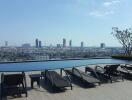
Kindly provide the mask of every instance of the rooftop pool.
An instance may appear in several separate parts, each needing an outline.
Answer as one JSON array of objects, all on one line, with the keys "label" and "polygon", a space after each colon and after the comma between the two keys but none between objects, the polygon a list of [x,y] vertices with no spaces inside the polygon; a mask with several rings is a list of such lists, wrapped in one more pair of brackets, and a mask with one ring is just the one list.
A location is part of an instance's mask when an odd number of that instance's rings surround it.
[{"label": "rooftop pool", "polygon": [[132,61],[122,60],[113,59],[109,58],[110,59],[106,58],[108,59],[95,59],[79,60],[68,60],[52,61],[36,62],[31,62],[15,63],[10,63],[0,64],[0,72],[19,72],[26,71],[24,72],[31,71],[38,71],[48,69],[54,69],[67,68],[76,67],[88,65],[99,64],[132,64]]}]

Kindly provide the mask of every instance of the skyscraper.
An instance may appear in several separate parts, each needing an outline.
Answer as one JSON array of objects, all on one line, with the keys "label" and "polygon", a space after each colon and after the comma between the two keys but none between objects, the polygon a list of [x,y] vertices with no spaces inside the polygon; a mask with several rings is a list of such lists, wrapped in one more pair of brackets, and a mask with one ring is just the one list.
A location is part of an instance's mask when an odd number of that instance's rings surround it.
[{"label": "skyscraper", "polygon": [[39,46],[39,42],[37,38],[35,41],[35,47],[38,48]]},{"label": "skyscraper", "polygon": [[70,40],[69,43],[69,47],[72,47],[72,40]]},{"label": "skyscraper", "polygon": [[84,42],[81,42],[81,48],[85,47],[84,46]]},{"label": "skyscraper", "polygon": [[9,46],[8,45],[8,41],[5,41],[5,47]]},{"label": "skyscraper", "polygon": [[67,47],[66,46],[66,40],[67,39],[63,38],[63,48]]},{"label": "skyscraper", "polygon": [[57,44],[57,48],[61,48],[61,44]]},{"label": "skyscraper", "polygon": [[100,46],[100,48],[105,48],[105,43],[101,43]]},{"label": "skyscraper", "polygon": [[42,42],[40,40],[39,43],[38,47],[41,48],[42,46]]}]

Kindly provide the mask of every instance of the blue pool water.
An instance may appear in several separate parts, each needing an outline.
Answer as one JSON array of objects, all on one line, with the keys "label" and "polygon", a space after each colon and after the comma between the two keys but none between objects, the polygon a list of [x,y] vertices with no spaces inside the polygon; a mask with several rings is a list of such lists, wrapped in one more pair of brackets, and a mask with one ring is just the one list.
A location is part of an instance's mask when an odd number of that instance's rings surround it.
[{"label": "blue pool water", "polygon": [[14,72],[29,71],[38,71],[48,69],[54,69],[65,68],[76,67],[84,65],[99,64],[132,64],[132,61],[121,60],[113,59],[89,59],[87,60],[70,60],[56,61],[52,61],[38,62],[34,62],[18,63],[14,63],[0,64],[0,72]]}]

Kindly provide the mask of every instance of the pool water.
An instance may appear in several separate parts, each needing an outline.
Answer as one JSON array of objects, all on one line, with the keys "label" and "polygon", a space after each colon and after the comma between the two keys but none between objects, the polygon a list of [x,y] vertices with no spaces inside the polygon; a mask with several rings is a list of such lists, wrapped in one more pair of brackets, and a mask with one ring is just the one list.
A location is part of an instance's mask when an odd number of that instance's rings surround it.
[{"label": "pool water", "polygon": [[33,62],[17,63],[12,63],[0,64],[0,72],[17,72],[26,71],[24,72],[29,71],[36,71],[48,69],[54,69],[65,68],[76,67],[84,65],[99,64],[132,64],[132,61],[123,60],[111,59],[89,59],[87,60],[67,60],[57,61],[53,61],[37,62]]}]

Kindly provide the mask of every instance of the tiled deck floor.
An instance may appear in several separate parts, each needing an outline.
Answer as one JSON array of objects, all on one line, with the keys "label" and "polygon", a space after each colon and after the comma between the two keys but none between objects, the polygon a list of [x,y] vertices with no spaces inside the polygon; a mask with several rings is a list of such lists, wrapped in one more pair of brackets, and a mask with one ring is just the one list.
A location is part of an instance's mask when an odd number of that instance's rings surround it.
[{"label": "tiled deck floor", "polygon": [[[101,86],[97,86],[94,88],[85,88],[81,87],[76,84],[73,84],[73,90],[70,90],[70,88],[67,88],[66,91],[57,93],[54,93],[50,92],[46,85],[44,85],[44,81],[42,79],[41,84],[42,86],[40,88],[35,85],[35,89],[31,89],[29,76],[28,75],[32,73],[27,73],[28,74],[27,76],[28,92],[28,97],[25,97],[24,95],[20,98],[13,98],[3,99],[4,100],[132,100],[132,81],[127,81],[126,79],[123,83],[122,81],[113,83],[102,84]],[[33,73],[35,72],[31,72]]]}]

